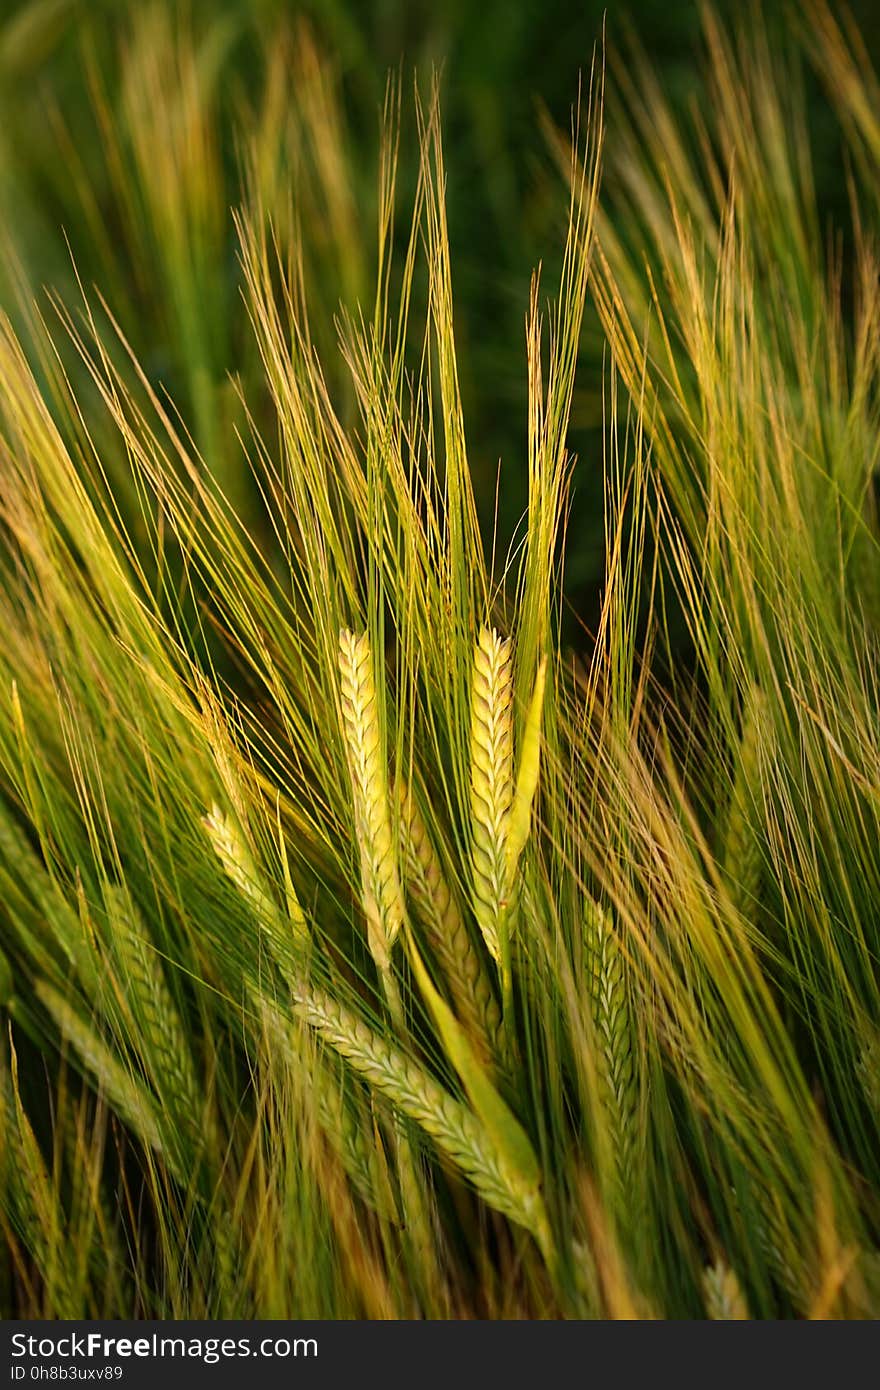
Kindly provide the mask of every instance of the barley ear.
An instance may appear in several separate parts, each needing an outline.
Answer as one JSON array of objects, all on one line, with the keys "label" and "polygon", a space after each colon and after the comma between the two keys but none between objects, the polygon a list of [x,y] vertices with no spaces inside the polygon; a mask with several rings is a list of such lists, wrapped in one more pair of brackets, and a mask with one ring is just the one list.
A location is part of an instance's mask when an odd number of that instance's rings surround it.
[{"label": "barley ear", "polygon": [[294,996],[298,1014],[377,1091],[384,1095],[406,1116],[414,1121],[473,1184],[486,1202],[503,1215],[532,1232],[545,1254],[550,1247],[548,1218],[537,1182],[530,1172],[521,1171],[495,1143],[472,1111],[437,1083],[429,1073],[369,1027],[359,1017],[323,991],[301,987]]},{"label": "barley ear", "polygon": [[484,1064],[490,1062],[501,1028],[500,1009],[478,953],[472,942],[411,790],[402,779],[398,783],[405,884],[449,989],[455,1011]]},{"label": "barley ear", "polygon": [[160,958],[147,933],[143,919],[127,890],[114,885],[106,885],[104,895],[112,929],[111,946],[119,962],[141,1060],[157,1094],[174,1110],[174,1129],[188,1131],[190,1140],[197,1143],[204,1134],[204,1093],[199,1081],[177,1007],[168,986]]},{"label": "barley ear", "polygon": [[356,635],[344,628],[339,637],[339,665],[342,717],[353,798],[356,833],[360,848],[363,903],[370,951],[384,978],[390,968],[390,952],[404,919],[404,908],[391,825],[371,649],[367,634]]},{"label": "barley ear", "polygon": [[489,952],[498,964],[502,964],[502,943],[507,905],[508,867],[507,858],[513,778],[512,701],[510,642],[484,626],[475,647],[471,702],[471,822],[473,903],[476,919]]},{"label": "barley ear", "polygon": [[52,1018],[60,1034],[72,1047],[83,1065],[94,1077],[110,1105],[148,1147],[168,1158],[167,1149],[153,1098],[112,1053],[106,1044],[63,995],[46,982],[37,981],[34,988],[37,997]]},{"label": "barley ear", "polygon": [[[233,817],[224,813],[215,803],[202,821],[214,851],[228,878],[252,909],[269,952],[276,963],[287,985],[291,987],[300,974],[304,949],[305,919],[297,901],[295,917],[285,917],[273,897],[242,833]],[[286,889],[289,903],[292,891],[292,884]]]},{"label": "barley ear", "polygon": [[705,1269],[703,1277],[703,1290],[706,1313],[708,1318],[714,1320],[749,1320],[750,1316],[745,1297],[735,1273],[723,1259],[718,1259],[715,1263]]},{"label": "barley ear", "polygon": [[598,1053],[597,1066],[600,1102],[605,1116],[609,1143],[606,1147],[611,1167],[610,1173],[612,1193],[619,1211],[625,1210],[630,1201],[636,1177],[636,1151],[637,1117],[635,1061],[631,1019],[623,960],[610,913],[591,898],[586,907],[585,940],[594,1031]]},{"label": "barley ear", "polygon": [[75,1318],[82,1315],[74,1297],[70,1265],[70,1249],[60,1200],[21,1099],[18,1076],[17,1056],[10,1031],[9,1074],[4,1063],[0,1063],[0,1117],[3,1121],[3,1152],[11,1207],[29,1251],[35,1258],[53,1305],[53,1312],[62,1317]]}]

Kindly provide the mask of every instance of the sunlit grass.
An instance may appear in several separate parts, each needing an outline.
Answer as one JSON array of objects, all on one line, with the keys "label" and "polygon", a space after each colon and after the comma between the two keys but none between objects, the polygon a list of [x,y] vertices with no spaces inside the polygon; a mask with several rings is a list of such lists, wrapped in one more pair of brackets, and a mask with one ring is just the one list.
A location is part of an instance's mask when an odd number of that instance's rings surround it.
[{"label": "sunlit grass", "polygon": [[[808,36],[853,156],[853,218],[844,259],[831,257],[812,189],[808,132],[795,81],[780,84],[760,28],[736,50],[708,16],[707,129],[683,131],[637,66],[607,92],[595,66],[571,140],[553,137],[569,183],[559,284],[534,283],[524,351],[529,400],[527,457],[501,465],[528,471],[528,509],[518,534],[484,546],[461,395],[437,89],[412,102],[389,86],[373,246],[354,208],[331,87],[309,36],[291,39],[304,80],[284,119],[280,65],[240,117],[238,174],[222,167],[217,116],[190,38],[152,9],[130,56],[122,117],[96,99],[131,254],[180,356],[179,403],[144,356],[108,250],[107,283],[34,310],[10,222],[8,255],[31,337],[0,327],[0,1001],[9,1023],[0,1090],[0,1218],[13,1272],[3,1299],[18,1316],[836,1317],[878,1315],[880,787],[876,477],[880,422],[874,79],[827,11],[816,9]],[[574,380],[590,294],[605,333],[605,570],[598,629],[572,654],[559,641],[572,466],[568,440]],[[212,280],[227,198],[234,199],[247,369],[227,381],[234,292]],[[419,137],[419,171],[404,236],[397,154],[400,126]],[[348,309],[329,322],[332,275]],[[669,640],[670,614],[689,641]]]}]

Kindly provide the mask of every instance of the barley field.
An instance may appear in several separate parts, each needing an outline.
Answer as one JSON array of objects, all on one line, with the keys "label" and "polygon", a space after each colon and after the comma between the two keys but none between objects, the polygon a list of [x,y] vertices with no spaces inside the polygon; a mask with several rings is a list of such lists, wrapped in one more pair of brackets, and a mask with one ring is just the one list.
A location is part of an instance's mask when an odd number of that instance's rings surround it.
[{"label": "barley field", "polygon": [[[462,45],[375,39],[348,8],[251,3],[90,7],[73,0],[25,0],[0,18],[0,1123],[0,1312],[11,1318],[738,1319],[880,1318],[880,86],[869,27],[822,0],[789,17],[694,8],[682,88],[615,11],[590,24],[571,71],[528,92],[531,173],[493,158],[492,105],[479,105]],[[477,195],[497,219],[477,237]]]}]

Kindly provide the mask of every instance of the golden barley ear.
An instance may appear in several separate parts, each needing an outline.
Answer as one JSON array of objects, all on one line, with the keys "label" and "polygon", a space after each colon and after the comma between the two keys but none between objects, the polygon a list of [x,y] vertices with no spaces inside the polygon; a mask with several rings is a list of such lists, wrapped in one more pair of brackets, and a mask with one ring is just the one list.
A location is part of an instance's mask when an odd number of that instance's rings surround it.
[{"label": "golden barley ear", "polygon": [[750,1315],[746,1300],[735,1272],[724,1260],[719,1258],[715,1263],[705,1269],[703,1277],[703,1291],[706,1314],[710,1320],[750,1320]]},{"label": "golden barley ear", "polygon": [[412,792],[404,781],[398,782],[405,884],[449,989],[455,1012],[482,1062],[487,1065],[491,1060],[497,1044],[501,1027],[500,1009],[478,952],[474,947]]},{"label": "golden barley ear", "polygon": [[367,925],[368,945],[381,974],[386,977],[390,964],[390,951],[404,921],[404,907],[392,832],[370,643],[366,633],[358,636],[343,628],[339,638],[339,665],[342,717],[353,798],[356,834],[360,849],[363,906]]},{"label": "golden barley ear", "polygon": [[508,844],[513,787],[512,686],[510,642],[494,630],[483,626],[475,648],[471,700],[471,824],[473,905],[476,919],[489,952],[497,963],[502,963],[502,935],[505,929],[508,885]]}]

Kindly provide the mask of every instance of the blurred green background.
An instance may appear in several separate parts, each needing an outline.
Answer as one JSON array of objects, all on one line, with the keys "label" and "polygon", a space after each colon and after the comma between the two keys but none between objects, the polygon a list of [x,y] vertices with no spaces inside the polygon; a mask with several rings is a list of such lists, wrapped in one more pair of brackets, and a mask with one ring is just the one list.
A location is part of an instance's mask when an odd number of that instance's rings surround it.
[{"label": "blurred green background", "polygon": [[[404,97],[400,199],[402,228],[415,169],[416,144],[409,92],[413,75],[442,66],[449,219],[462,381],[470,455],[483,524],[491,531],[499,458],[504,462],[499,499],[499,535],[509,543],[525,503],[526,380],[524,327],[531,269],[542,261],[544,290],[551,294],[565,229],[566,188],[550,152],[545,118],[567,130],[572,105],[605,21],[609,52],[625,51],[632,25],[677,108],[700,102],[700,6],[670,1],[623,6],[571,0],[387,0],[367,5],[348,0],[193,0],[188,4],[111,0],[28,0],[4,5],[0,25],[0,292],[5,309],[24,327],[28,302],[51,285],[68,304],[77,302],[74,267],[85,286],[99,286],[153,381],[167,387],[209,465],[243,508],[248,506],[246,472],[235,435],[242,418],[227,376],[239,376],[251,403],[260,377],[240,299],[232,208],[241,201],[242,118],[264,129],[268,153],[278,126],[294,121],[270,179],[282,208],[291,189],[308,248],[308,284],[318,345],[332,352],[335,310],[370,294],[381,110],[389,69],[402,74]],[[566,569],[566,595],[588,622],[593,616],[602,561],[601,420],[604,365],[597,326],[587,321],[571,442],[578,455]],[[828,219],[846,220],[846,181],[832,121],[806,74],[819,202]],[[320,141],[321,100],[328,95],[347,158],[335,190],[307,173]],[[871,0],[852,7],[870,46],[880,47]],[[313,78],[321,90],[311,120],[289,116]],[[726,0],[715,7],[729,22],[748,25],[748,7]],[[608,180],[613,183],[614,90],[608,100]],[[785,7],[767,4],[762,10],[771,27],[788,22]],[[270,93],[273,58],[277,91]]]}]

